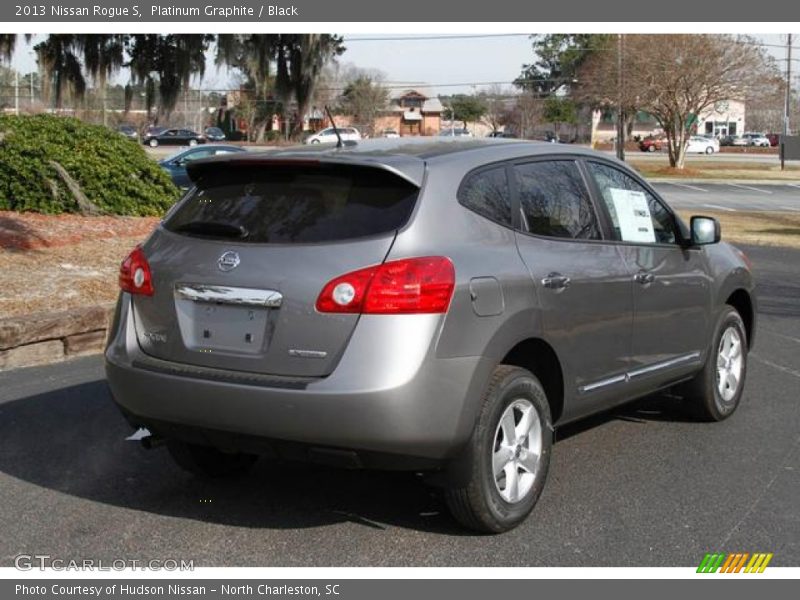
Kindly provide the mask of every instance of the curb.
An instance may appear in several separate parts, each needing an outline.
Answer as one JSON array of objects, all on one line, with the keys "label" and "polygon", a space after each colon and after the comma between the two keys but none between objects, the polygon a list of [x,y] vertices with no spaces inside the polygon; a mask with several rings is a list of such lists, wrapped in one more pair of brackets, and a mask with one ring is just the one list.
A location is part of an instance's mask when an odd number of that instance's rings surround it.
[{"label": "curb", "polygon": [[113,314],[114,304],[106,304],[65,311],[43,313],[0,319],[0,371],[30,366],[54,363],[75,357],[99,353],[103,351],[108,325]]}]

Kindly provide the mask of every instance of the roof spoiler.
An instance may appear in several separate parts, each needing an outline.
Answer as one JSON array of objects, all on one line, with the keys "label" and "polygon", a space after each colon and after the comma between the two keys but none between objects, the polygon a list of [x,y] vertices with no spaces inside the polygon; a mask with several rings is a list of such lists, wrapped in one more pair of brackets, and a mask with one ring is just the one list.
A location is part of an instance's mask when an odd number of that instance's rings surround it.
[{"label": "roof spoiler", "polygon": [[380,162],[368,160],[352,160],[351,156],[343,157],[330,154],[326,156],[276,156],[252,153],[249,157],[246,153],[232,153],[228,155],[212,157],[190,162],[186,167],[187,173],[193,183],[197,183],[205,177],[212,177],[216,174],[228,172],[239,167],[294,167],[301,166],[311,168],[318,168],[334,164],[365,168],[380,169],[390,172],[421,188],[425,170],[424,162],[420,161],[414,165],[415,169],[409,170]]}]

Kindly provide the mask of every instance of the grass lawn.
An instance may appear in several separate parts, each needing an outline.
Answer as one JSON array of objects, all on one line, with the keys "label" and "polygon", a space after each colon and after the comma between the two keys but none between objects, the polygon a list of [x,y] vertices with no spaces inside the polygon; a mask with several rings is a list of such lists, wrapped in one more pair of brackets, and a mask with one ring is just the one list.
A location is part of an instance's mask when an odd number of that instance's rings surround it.
[{"label": "grass lawn", "polygon": [[[800,248],[800,212],[730,212],[701,210],[703,215],[712,216],[718,219],[721,225],[722,239],[726,241],[762,245],[782,246]],[[688,222],[692,214],[699,214],[697,209],[690,211],[682,210],[677,212]]]},{"label": "grass lawn", "polygon": [[646,178],[726,179],[735,180],[772,180],[779,181],[786,180],[795,181],[800,180],[800,164],[794,163],[786,166],[785,170],[781,172],[779,164],[762,162],[747,163],[734,161],[724,162],[698,161],[694,162],[690,161],[684,169],[675,169],[668,166],[666,162],[657,161],[637,161],[633,159],[628,161],[630,165]]}]

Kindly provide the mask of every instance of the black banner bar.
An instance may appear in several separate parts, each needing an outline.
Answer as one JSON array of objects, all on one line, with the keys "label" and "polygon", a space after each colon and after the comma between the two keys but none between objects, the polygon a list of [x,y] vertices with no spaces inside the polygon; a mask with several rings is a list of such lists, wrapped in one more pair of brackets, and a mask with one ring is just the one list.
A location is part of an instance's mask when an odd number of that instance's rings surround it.
[{"label": "black banner bar", "polygon": [[374,0],[301,0],[265,2],[261,0],[165,0],[161,1],[107,0],[102,2],[82,0],[38,1],[25,2],[12,0],[0,3],[0,23],[27,22],[233,22],[255,23],[296,22],[499,22],[709,22],[776,22],[787,23],[800,20],[800,3],[783,0],[762,0],[756,3],[739,0],[672,0],[668,2],[649,2],[641,0],[614,0],[610,2],[598,2],[594,0],[573,0],[569,2],[502,0],[483,1],[469,0],[431,2],[427,0],[404,0],[400,2],[382,2]]},{"label": "black banner bar", "polygon": [[[794,597],[797,583],[791,580],[767,579],[734,575],[724,576],[716,574],[685,580],[563,580],[521,579],[472,580],[381,580],[375,579],[353,580],[330,579],[262,580],[132,580],[74,579],[8,580],[0,581],[0,595],[3,599],[70,600],[97,598],[104,600],[171,600],[181,598],[212,600],[315,600],[320,598],[330,600],[439,600],[445,598],[456,598],[460,600],[485,600],[495,598],[531,598],[535,597],[572,598],[646,598],[650,600],[670,600],[702,597],[719,597],[728,600],[754,597],[785,598]],[[699,579],[715,580],[715,584],[699,584]]]}]

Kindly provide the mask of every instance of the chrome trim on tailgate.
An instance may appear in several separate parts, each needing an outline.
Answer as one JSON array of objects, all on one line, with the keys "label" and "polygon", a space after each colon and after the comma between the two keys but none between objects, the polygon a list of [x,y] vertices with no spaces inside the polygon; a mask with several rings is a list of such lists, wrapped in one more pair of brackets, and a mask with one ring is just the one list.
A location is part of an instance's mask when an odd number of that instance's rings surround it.
[{"label": "chrome trim on tailgate", "polygon": [[273,290],[267,290],[198,284],[178,284],[175,288],[175,294],[177,298],[200,302],[276,308],[281,306],[283,298],[280,292]]}]

